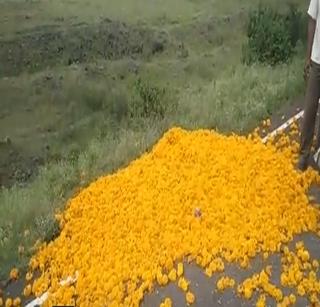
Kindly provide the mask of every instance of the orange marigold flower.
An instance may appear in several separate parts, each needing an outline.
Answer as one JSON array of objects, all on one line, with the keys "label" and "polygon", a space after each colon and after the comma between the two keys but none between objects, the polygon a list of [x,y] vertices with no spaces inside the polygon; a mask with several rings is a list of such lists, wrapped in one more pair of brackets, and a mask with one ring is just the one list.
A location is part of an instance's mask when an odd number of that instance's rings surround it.
[{"label": "orange marigold flower", "polygon": [[[259,135],[259,128],[249,137],[234,135],[227,136],[208,130],[187,131],[180,128],[171,128],[152,149],[119,171],[99,178],[83,189],[68,201],[63,212],[59,213],[60,235],[48,244],[39,244],[29,264],[29,272],[40,272],[40,277],[32,281],[32,290],[36,296],[48,291],[49,295],[47,305],[52,306],[59,300],[66,302],[76,294],[81,306],[94,306],[111,305],[138,306],[146,293],[158,282],[161,286],[176,280],[181,289],[187,292],[190,284],[184,279],[184,261],[194,261],[210,275],[224,271],[225,261],[237,263],[245,268],[249,266],[250,260],[259,254],[267,256],[280,250],[281,245],[290,242],[297,233],[319,231],[320,211],[310,204],[307,194],[310,186],[315,182],[320,183],[320,176],[311,169],[301,174],[295,170],[298,147],[285,132],[264,144]],[[310,256],[302,244],[297,244],[296,255],[285,248],[281,260],[283,267],[281,281],[288,287],[298,288],[298,292],[309,296],[319,288],[313,274],[305,274],[311,267]],[[280,302],[283,298],[282,292],[270,282],[271,271],[266,268],[261,273],[255,274],[238,287],[238,293],[249,299],[257,289],[263,294],[270,295]],[[218,288],[223,288],[228,284],[220,280]],[[68,279],[66,284],[60,287],[60,281]]]},{"label": "orange marigold flower", "polygon": [[21,299],[18,297],[14,299],[13,302],[13,306],[17,307],[21,305]]},{"label": "orange marigold flower", "polygon": [[13,307],[13,302],[12,298],[7,298],[5,303],[5,307]]}]

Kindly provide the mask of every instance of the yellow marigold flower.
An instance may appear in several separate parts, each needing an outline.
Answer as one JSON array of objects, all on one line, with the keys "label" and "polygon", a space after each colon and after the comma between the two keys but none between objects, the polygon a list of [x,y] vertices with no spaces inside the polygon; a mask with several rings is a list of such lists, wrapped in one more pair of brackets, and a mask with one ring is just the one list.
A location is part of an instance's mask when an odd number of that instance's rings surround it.
[{"label": "yellow marigold flower", "polygon": [[221,291],[226,289],[227,288],[231,288],[235,286],[235,280],[233,278],[227,277],[221,277],[217,282],[217,286],[218,290],[220,290]]},{"label": "yellow marigold flower", "polygon": [[246,299],[250,299],[252,296],[253,292],[251,288],[249,287],[245,287],[244,290],[244,296]]},{"label": "yellow marigold flower", "polygon": [[186,292],[188,289],[189,283],[184,277],[180,277],[178,281],[178,285],[180,289],[181,287],[181,289]]},{"label": "yellow marigold flower", "polygon": [[31,281],[33,277],[33,273],[31,272],[27,272],[26,277],[25,276],[26,281]]},{"label": "yellow marigold flower", "polygon": [[163,275],[161,271],[158,271],[156,276],[157,282],[159,285],[162,285],[162,277]]},{"label": "yellow marigold flower", "polygon": [[319,307],[320,300],[319,300],[317,295],[316,293],[312,293],[310,296],[310,301],[313,305],[317,306],[318,305]]},{"label": "yellow marigold flower", "polygon": [[170,272],[169,271],[168,277],[170,281],[176,281],[177,277],[177,274],[176,269],[173,268]]},{"label": "yellow marigold flower", "polygon": [[2,298],[0,296],[0,307],[2,307],[4,303]]},{"label": "yellow marigold flower", "polygon": [[296,250],[299,250],[304,248],[304,242],[302,241],[300,241],[296,243]]},{"label": "yellow marigold flower", "polygon": [[189,305],[194,303],[195,301],[195,297],[193,293],[189,291],[186,293],[186,300],[188,304]]},{"label": "yellow marigold flower", "polygon": [[184,272],[184,268],[183,263],[178,263],[177,274],[178,277],[181,277],[182,276]]},{"label": "yellow marigold flower", "polygon": [[299,284],[301,285],[298,285],[297,292],[299,296],[304,296],[306,293],[304,288],[303,285]]},{"label": "yellow marigold flower", "polygon": [[284,273],[282,273],[280,277],[281,285],[283,286],[287,286],[288,284],[288,278],[286,274]]},{"label": "yellow marigold flower", "polygon": [[270,265],[268,265],[265,270],[266,274],[270,277],[272,273],[272,266]]},{"label": "yellow marigold flower", "polygon": [[32,288],[30,284],[28,285],[26,285],[23,291],[23,294],[25,297],[29,297],[30,296],[32,292]]},{"label": "yellow marigold flower", "polygon": [[266,305],[266,297],[263,293],[262,295],[260,295],[256,303],[256,307],[265,307]]},{"label": "yellow marigold flower", "polygon": [[284,297],[281,303],[278,303],[279,306],[284,307],[289,307],[291,303],[290,304],[290,300],[289,297],[285,296],[287,297]]},{"label": "yellow marigold flower", "polygon": [[310,260],[310,256],[308,251],[304,250],[301,256],[302,261],[306,262]]},{"label": "yellow marigold flower", "polygon": [[31,258],[29,264],[30,269],[34,271],[38,268],[39,264],[37,260],[35,258]]},{"label": "yellow marigold flower", "polygon": [[167,307],[171,307],[172,306],[172,302],[171,298],[166,298],[164,302],[165,302],[166,306]]},{"label": "yellow marigold flower", "polygon": [[212,273],[212,269],[209,267],[208,266],[205,270],[205,274],[209,277],[211,277],[213,272]]},{"label": "yellow marigold flower", "polygon": [[15,280],[18,279],[19,273],[18,269],[17,268],[13,268],[10,272],[10,276],[9,274],[11,280]]},{"label": "yellow marigold flower", "polygon": [[319,261],[317,260],[313,260],[312,263],[313,268],[318,269],[319,267]]},{"label": "yellow marigold flower", "polygon": [[164,285],[162,286],[167,285],[168,281],[169,281],[168,276],[169,275],[163,274],[162,277],[161,281],[161,285]]},{"label": "yellow marigold flower", "polygon": [[294,294],[290,294],[289,296],[289,300],[291,304],[295,304],[296,302],[296,296]]},{"label": "yellow marigold flower", "polygon": [[169,298],[165,298],[165,299],[160,305],[160,307],[172,307],[172,300]]}]

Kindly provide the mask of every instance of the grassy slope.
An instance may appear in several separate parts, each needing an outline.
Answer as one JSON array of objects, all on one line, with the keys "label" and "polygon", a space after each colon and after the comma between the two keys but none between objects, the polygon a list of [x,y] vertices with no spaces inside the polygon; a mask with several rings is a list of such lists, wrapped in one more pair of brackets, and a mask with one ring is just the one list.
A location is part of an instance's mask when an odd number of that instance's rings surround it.
[{"label": "grassy slope", "polygon": [[[100,62],[72,67],[58,67],[31,75],[27,74],[0,80],[0,89],[7,89],[1,104],[10,115],[0,121],[1,138],[9,134],[22,149],[29,153],[41,151],[44,144],[49,143],[53,151],[63,158],[60,162],[52,161],[40,170],[39,176],[25,188],[17,187],[2,190],[0,194],[0,274],[5,275],[12,265],[23,266],[32,252],[30,247],[38,239],[50,238],[56,231],[53,215],[55,210],[62,207],[76,187],[83,187],[96,177],[124,166],[155,143],[166,129],[174,125],[179,125],[189,128],[205,127],[218,129],[227,132],[234,131],[243,133],[254,127],[261,118],[266,117],[283,102],[295,96],[302,91],[301,73],[302,57],[298,55],[291,64],[271,68],[259,66],[245,67],[240,63],[241,47],[244,38],[242,17],[232,18],[230,22],[223,22],[225,14],[233,16],[257,3],[248,0],[238,1],[235,11],[234,1],[210,1],[204,0],[195,2],[182,0],[168,1],[166,5],[153,1],[139,0],[131,3],[126,0],[116,1],[100,1],[88,2],[81,0],[75,2],[56,1],[27,2],[5,2],[3,13],[7,17],[0,28],[4,37],[13,37],[16,31],[27,30],[36,26],[57,24],[64,26],[80,22],[95,22],[101,17],[117,18],[134,23],[139,22],[151,27],[165,27],[174,41],[182,38],[188,49],[188,57],[179,57],[171,48],[159,56],[145,61],[141,59],[134,62],[139,68],[139,76],[156,86],[168,88],[167,100],[177,102],[177,109],[159,120],[135,118],[131,120],[121,117],[124,110],[110,111],[109,105],[122,103],[126,107],[133,94],[133,84],[136,78],[135,74],[128,71],[133,62],[127,59],[111,62]],[[219,20],[213,32],[210,43],[198,35],[212,14]],[[18,254],[18,245],[23,245],[26,249],[23,255]],[[63,76],[63,84],[56,89],[56,83]],[[27,228],[31,234],[24,238],[23,234]],[[20,20],[18,29],[13,20]],[[42,82],[49,73],[50,80]],[[276,5],[276,1],[264,1]],[[81,150],[79,155],[71,153]],[[25,110],[27,105],[32,111]],[[94,107],[97,101],[103,101]],[[114,120],[118,113],[120,118]]]},{"label": "grassy slope", "polygon": [[[105,18],[127,22],[144,24],[148,26],[159,26],[167,28],[173,25],[187,23],[197,18],[201,18],[216,17],[233,14],[241,10],[245,10],[260,3],[266,3],[278,9],[285,6],[285,3],[280,3],[276,0],[239,0],[236,4],[231,0],[217,0],[213,1],[205,0],[196,1],[176,0],[167,0],[163,1],[155,0],[150,1],[142,0],[137,0],[133,2],[125,0],[112,0],[108,1],[100,0],[91,1],[87,0],[34,0],[22,2],[17,0],[0,0],[1,10],[1,17],[0,37],[12,37],[16,32],[23,33],[32,30],[38,30],[44,26],[66,27],[70,25],[82,23],[93,23]],[[289,0],[288,2],[304,7],[304,4],[297,0]]]}]

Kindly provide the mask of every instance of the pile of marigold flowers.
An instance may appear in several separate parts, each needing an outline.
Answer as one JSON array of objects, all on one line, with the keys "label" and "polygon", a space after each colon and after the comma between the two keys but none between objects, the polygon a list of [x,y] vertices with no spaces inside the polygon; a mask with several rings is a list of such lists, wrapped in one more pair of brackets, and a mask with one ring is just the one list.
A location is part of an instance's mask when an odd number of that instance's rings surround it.
[{"label": "pile of marigold flowers", "polygon": [[[309,204],[307,192],[311,184],[319,181],[315,172],[298,173],[295,169],[297,146],[286,138],[281,138],[279,147],[271,141],[266,144],[255,134],[244,137],[235,135],[225,136],[209,130],[186,131],[177,127],[167,132],[153,149],[114,174],[100,178],[69,201],[64,212],[58,216],[61,228],[60,236],[48,244],[42,246],[30,262],[30,272],[40,270],[41,276],[26,291],[38,296],[48,290],[49,296],[45,306],[59,304],[85,306],[139,306],[145,294],[152,291],[156,285],[164,286],[171,282],[176,283],[185,294],[187,305],[196,302],[196,298],[190,290],[189,282],[184,276],[184,263],[191,260],[201,266],[208,276],[224,270],[224,263],[236,262],[243,268],[248,267],[250,259],[261,253],[265,257],[279,250],[297,234],[308,231],[318,232],[319,210]],[[302,269],[308,259],[306,251],[301,246],[297,259],[287,251],[283,260],[286,265],[282,278],[284,284],[301,286],[301,292],[313,295],[319,289],[313,273],[308,277],[293,279]],[[250,298],[257,287],[263,291],[256,306],[264,306],[266,295],[271,295],[279,302],[284,301],[281,291],[270,283],[270,267],[237,286],[239,295]],[[219,280],[217,287],[221,290],[236,286],[233,279],[226,277]],[[76,282],[60,286],[60,281],[77,273]],[[160,306],[172,306],[172,301],[168,297]],[[289,302],[295,302],[295,296],[285,298]]]}]

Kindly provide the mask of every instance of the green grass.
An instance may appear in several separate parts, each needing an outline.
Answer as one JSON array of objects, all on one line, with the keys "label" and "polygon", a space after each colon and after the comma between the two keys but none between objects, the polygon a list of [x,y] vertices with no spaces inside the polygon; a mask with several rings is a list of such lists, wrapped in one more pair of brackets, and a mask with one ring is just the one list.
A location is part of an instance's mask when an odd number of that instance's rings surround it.
[{"label": "green grass", "polygon": [[[1,33],[5,36],[11,36],[17,31],[28,31],[38,26],[57,24],[62,27],[79,22],[96,22],[102,16],[134,23],[142,23],[150,28],[164,25],[171,41],[171,46],[161,54],[154,57],[131,59],[126,58],[109,62],[98,59],[94,62],[65,67],[59,66],[35,73],[27,73],[14,77],[0,79],[1,111],[7,114],[0,122],[0,139],[8,135],[19,148],[28,154],[41,155],[45,144],[50,145],[48,162],[40,168],[38,175],[24,187],[3,188],[0,193],[0,278],[4,277],[12,266],[24,267],[33,251],[32,247],[36,240],[49,240],[58,233],[53,214],[58,210],[62,210],[66,202],[79,188],[83,188],[96,178],[125,166],[151,147],[168,128],[178,125],[189,129],[204,128],[216,129],[225,133],[247,133],[263,118],[268,117],[286,101],[296,97],[303,89],[302,75],[303,59],[301,47],[292,62],[271,68],[263,65],[245,66],[241,63],[241,48],[245,38],[244,31],[245,18],[240,14],[242,7],[245,13],[259,1],[239,0],[235,9],[234,1],[196,1],[176,0],[164,2],[140,0],[132,2],[126,0],[114,1],[56,1],[5,1],[1,14],[9,17],[2,22]],[[135,85],[138,78],[142,79],[147,88],[166,89],[165,94],[157,96],[156,101],[166,106],[165,117],[142,116],[131,109],[134,103],[143,104],[143,100]],[[188,56],[182,56],[176,45],[183,42]],[[19,256],[18,249],[19,245],[25,246],[25,253]],[[280,6],[279,1],[265,1],[274,5]],[[224,15],[232,16],[229,22],[224,20]],[[30,235],[26,238],[23,232],[30,229]],[[12,22],[21,18],[22,22],[17,25]],[[30,13],[31,19],[23,18]]]},{"label": "green grass", "polygon": [[[59,27],[63,28],[72,25],[82,23],[95,23],[106,18],[132,23],[137,23],[144,24],[148,26],[159,26],[167,28],[177,24],[188,24],[191,20],[198,19],[202,20],[204,19],[221,17],[225,15],[232,15],[242,10],[245,11],[261,3],[266,3],[279,9],[286,6],[286,2],[280,2],[276,0],[238,0],[236,6],[233,0],[217,0],[213,1],[207,0],[194,1],[178,0],[167,0],[163,1],[157,0],[137,0],[133,1],[123,0],[111,0],[107,1],[101,0],[90,1],[86,0],[45,0],[41,1],[37,0],[0,0],[2,18],[0,22],[0,37],[10,37],[16,33],[25,33],[31,30],[41,30],[41,27]],[[288,0],[289,3],[295,3],[304,8],[305,6],[301,1],[295,0]]]},{"label": "green grass", "polygon": [[191,89],[182,96],[179,101],[180,107],[182,111],[180,115],[182,124],[184,123],[190,128],[190,123],[194,123],[191,127],[206,127],[216,129],[223,132],[228,132],[233,131],[239,133],[246,133],[257,125],[258,121],[271,116],[273,112],[279,108],[285,101],[300,94],[303,89],[303,84],[300,71],[303,63],[300,59],[296,58],[290,65],[283,65],[275,68],[258,66],[247,67],[242,65],[232,67],[226,70],[221,77],[198,90]]}]

